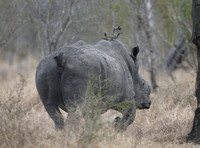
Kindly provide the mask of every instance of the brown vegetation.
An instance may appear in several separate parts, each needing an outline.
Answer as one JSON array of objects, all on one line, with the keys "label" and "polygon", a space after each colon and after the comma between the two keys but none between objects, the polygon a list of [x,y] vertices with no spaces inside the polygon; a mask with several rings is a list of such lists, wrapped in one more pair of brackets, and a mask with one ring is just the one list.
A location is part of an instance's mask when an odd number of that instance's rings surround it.
[{"label": "brown vegetation", "polygon": [[[26,66],[20,69],[19,66],[22,62],[18,62],[12,66],[7,65],[6,63],[0,62],[5,74],[0,74],[0,79],[1,83],[0,90],[0,147],[24,147],[28,148],[37,147],[106,147],[115,147],[197,147],[194,144],[185,142],[185,137],[191,128],[194,115],[194,111],[196,106],[196,101],[194,96],[195,74],[192,70],[185,71],[179,70],[175,72],[176,79],[174,84],[171,79],[164,74],[161,73],[158,78],[160,86],[156,93],[151,93],[152,105],[149,110],[137,110],[136,118],[133,124],[128,128],[126,132],[120,133],[116,133],[112,127],[111,123],[113,120],[119,113],[111,110],[101,116],[101,121],[103,125],[98,127],[93,126],[91,130],[95,133],[87,133],[90,129],[85,127],[87,125],[80,125],[78,129],[76,126],[73,130],[68,126],[62,131],[56,131],[54,128],[54,123],[47,114],[42,104],[39,100],[34,81],[35,69],[38,62],[31,58],[25,59]],[[148,75],[146,71],[141,70],[141,72],[147,80]],[[63,112],[65,120],[68,114]]]}]

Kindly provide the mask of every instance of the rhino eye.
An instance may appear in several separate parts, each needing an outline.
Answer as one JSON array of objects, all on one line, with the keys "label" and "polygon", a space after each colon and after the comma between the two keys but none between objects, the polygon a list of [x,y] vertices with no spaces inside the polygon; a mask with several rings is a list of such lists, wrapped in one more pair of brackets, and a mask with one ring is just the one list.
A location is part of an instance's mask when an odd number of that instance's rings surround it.
[{"label": "rhino eye", "polygon": [[145,85],[145,81],[143,80],[141,84],[143,87]]}]

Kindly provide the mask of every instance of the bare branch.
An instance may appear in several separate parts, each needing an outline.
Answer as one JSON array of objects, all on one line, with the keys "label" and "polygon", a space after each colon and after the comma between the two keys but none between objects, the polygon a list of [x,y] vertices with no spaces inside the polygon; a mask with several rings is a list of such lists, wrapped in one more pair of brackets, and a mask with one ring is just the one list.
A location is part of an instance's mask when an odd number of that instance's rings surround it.
[{"label": "bare branch", "polygon": [[172,47],[173,47],[173,43],[169,42],[162,34],[160,31],[161,30],[155,30],[155,29],[152,31],[156,32],[157,32],[157,33],[160,38],[161,39],[166,43]]},{"label": "bare branch", "polygon": [[[9,41],[15,33],[24,23],[28,21],[28,18],[26,21],[24,18],[24,11],[27,6],[27,2],[26,4],[25,2],[21,9],[16,9],[18,10],[15,17],[14,16],[15,20],[11,19],[11,21],[10,21],[6,24],[4,33],[2,35],[1,33],[0,50],[1,53]],[[16,7],[15,5],[14,7]]]},{"label": "bare branch", "polygon": [[62,24],[61,29],[60,28],[59,32],[56,33],[56,38],[52,41],[53,43],[54,49],[54,51],[56,47],[60,38],[69,24],[72,14],[72,8],[74,3],[75,2],[71,1],[68,13],[68,15],[66,19]]}]

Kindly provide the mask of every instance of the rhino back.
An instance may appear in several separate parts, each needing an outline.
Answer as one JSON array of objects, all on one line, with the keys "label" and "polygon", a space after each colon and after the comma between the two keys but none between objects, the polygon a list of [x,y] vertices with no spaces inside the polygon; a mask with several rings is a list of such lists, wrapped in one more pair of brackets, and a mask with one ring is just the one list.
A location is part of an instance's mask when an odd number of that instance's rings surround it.
[{"label": "rhino back", "polygon": [[131,58],[128,51],[126,46],[118,40],[109,41],[103,40],[99,41],[95,46],[97,46],[99,50],[102,50],[100,51],[104,52],[118,60],[119,62],[125,66],[127,66],[130,73],[131,73],[132,77],[134,77],[136,73],[137,75],[138,69],[138,65],[135,63],[134,62]]},{"label": "rhino back", "polygon": [[107,86],[104,86],[106,90],[106,95],[114,95],[118,96],[120,93],[121,97],[117,100],[117,102],[121,101],[125,98],[127,98],[127,95],[130,90],[132,83],[131,75],[128,71],[128,67],[120,62],[115,58],[100,50],[95,46],[87,45],[82,46],[66,48],[65,53],[64,51],[63,57],[66,62],[62,78],[61,84],[62,92],[65,104],[70,104],[76,102],[80,102],[85,95],[87,91],[87,87],[88,83],[89,75],[93,75],[97,77],[100,76],[102,81],[107,80]]}]

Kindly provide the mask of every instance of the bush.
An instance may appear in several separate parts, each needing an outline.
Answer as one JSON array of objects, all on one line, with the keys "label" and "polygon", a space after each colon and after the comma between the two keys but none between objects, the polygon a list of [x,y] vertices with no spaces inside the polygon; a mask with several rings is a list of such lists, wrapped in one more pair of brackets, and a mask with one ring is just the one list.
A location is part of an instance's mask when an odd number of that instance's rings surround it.
[{"label": "bush", "polygon": [[24,89],[26,85],[26,80],[24,76],[23,75],[19,75],[20,79],[19,82],[15,84],[14,88],[11,88],[4,93],[1,94],[0,109],[0,118],[1,116],[0,129],[1,133],[0,134],[0,143],[1,143],[0,147],[19,147],[19,145],[23,145],[25,138],[24,140],[25,131],[23,130],[24,128],[21,123],[21,120],[23,116],[25,116],[26,113],[22,105],[23,105],[24,97]]}]

